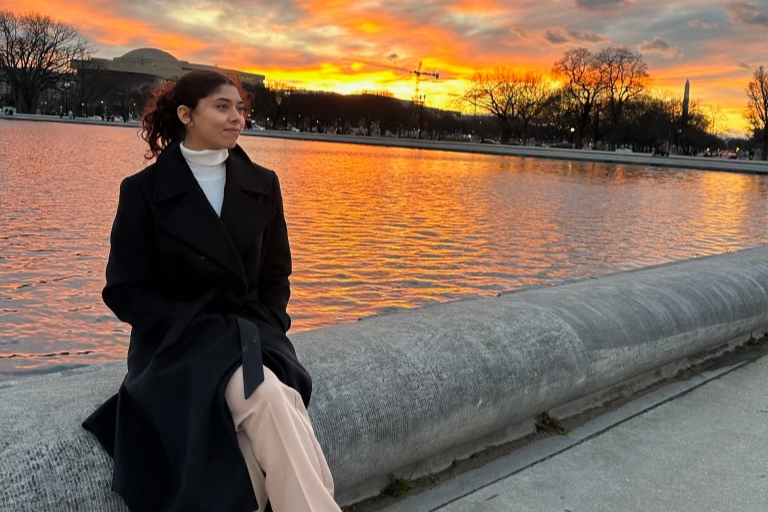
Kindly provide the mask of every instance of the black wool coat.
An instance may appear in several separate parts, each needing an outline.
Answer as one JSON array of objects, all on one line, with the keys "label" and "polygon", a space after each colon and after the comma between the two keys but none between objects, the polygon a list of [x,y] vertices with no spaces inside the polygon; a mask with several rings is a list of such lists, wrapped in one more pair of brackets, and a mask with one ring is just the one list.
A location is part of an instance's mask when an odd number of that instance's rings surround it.
[{"label": "black wool coat", "polygon": [[279,182],[275,172],[254,164],[239,146],[232,149],[226,163],[226,182],[221,217],[216,214],[186,163],[177,143],[164,149],[154,164],[122,181],[102,299],[118,318],[132,326],[127,359],[127,374],[118,392],[83,422],[115,460],[112,489],[120,494],[132,512],[252,512],[258,507],[246,466],[238,446],[234,424],[223,394],[229,378],[239,365],[243,365],[246,398],[263,380],[262,364],[272,370],[281,381],[297,390],[308,407],[311,393],[311,378],[298,360],[286,333],[291,325],[286,309],[290,293],[291,258]]}]

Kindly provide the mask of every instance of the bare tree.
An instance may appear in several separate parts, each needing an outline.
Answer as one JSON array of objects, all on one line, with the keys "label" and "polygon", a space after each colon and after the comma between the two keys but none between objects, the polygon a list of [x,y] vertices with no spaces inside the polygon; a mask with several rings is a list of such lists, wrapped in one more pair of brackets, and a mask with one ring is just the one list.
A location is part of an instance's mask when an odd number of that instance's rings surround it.
[{"label": "bare tree", "polygon": [[90,112],[99,112],[99,108],[96,107],[99,98],[103,98],[110,91],[118,85],[118,78],[110,74],[105,61],[94,59],[84,59],[82,60],[74,60],[72,66],[76,69],[77,73],[72,93],[72,97],[79,108],[73,108],[80,115],[86,115]]},{"label": "bare tree", "polygon": [[596,100],[605,88],[605,82],[602,78],[600,67],[594,54],[585,48],[570,48],[553,66],[553,75],[564,80],[563,90],[572,100],[577,110],[576,143],[577,148],[582,148],[582,140]]},{"label": "bare tree", "polygon": [[530,71],[518,76],[518,93],[514,100],[517,106],[517,113],[522,125],[522,138],[525,143],[528,139],[528,131],[531,121],[539,117],[544,108],[546,103],[552,92],[549,83],[544,80],[540,72],[536,71]]},{"label": "bare tree", "polygon": [[752,128],[755,139],[759,136],[762,140],[762,160],[768,159],[768,71],[761,66],[753,72],[753,78],[749,83],[746,89],[748,99],[748,103],[745,116]]},{"label": "bare tree", "polygon": [[287,127],[290,122],[290,105],[291,95],[297,91],[297,88],[289,83],[277,80],[270,80],[265,86],[266,95],[254,97],[254,106],[265,115],[267,124],[272,128],[279,126]]},{"label": "bare tree", "polygon": [[609,47],[599,52],[595,57],[604,96],[607,103],[611,125],[611,135],[610,142],[615,146],[620,136],[619,128],[626,103],[640,96],[647,87],[649,80],[648,68],[641,55],[625,47]]},{"label": "bare tree", "polygon": [[510,67],[500,66],[490,70],[477,70],[469,78],[469,85],[462,96],[455,102],[465,111],[488,113],[496,117],[503,126],[502,138],[507,141],[512,129],[512,123],[518,115],[517,106],[517,101],[520,88],[519,75]]},{"label": "bare tree", "polygon": [[710,104],[708,108],[707,131],[712,134],[718,137],[722,137],[720,130],[721,124],[727,120],[725,114],[723,113],[721,105],[714,105]]},{"label": "bare tree", "polygon": [[18,15],[8,10],[0,10],[0,74],[11,89],[18,109],[23,112],[33,111],[37,106],[41,92],[57,85],[63,75],[69,72],[69,65],[72,60],[85,58],[92,50],[91,45],[79,35],[76,27],[55,21],[49,17],[34,13],[29,13]]},{"label": "bare tree", "polygon": [[356,106],[355,113],[356,117],[365,119],[369,134],[373,129],[373,124],[377,124],[382,135],[388,130],[394,133],[397,131],[397,127],[407,121],[407,108],[402,104],[400,100],[394,98],[394,94],[387,90],[382,89],[378,90],[361,90],[353,99]]},{"label": "bare tree", "polygon": [[570,130],[575,124],[577,113],[577,107],[571,96],[561,88],[553,89],[547,99],[542,110],[542,119],[538,126],[540,135],[546,140],[558,142],[564,142],[571,139],[572,135]]}]

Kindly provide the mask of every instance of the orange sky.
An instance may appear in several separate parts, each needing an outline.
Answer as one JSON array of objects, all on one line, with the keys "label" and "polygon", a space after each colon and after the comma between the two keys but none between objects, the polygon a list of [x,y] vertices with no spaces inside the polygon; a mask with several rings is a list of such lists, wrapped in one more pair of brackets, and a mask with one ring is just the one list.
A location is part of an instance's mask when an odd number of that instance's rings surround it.
[{"label": "orange sky", "polygon": [[722,107],[722,127],[737,132],[744,130],[745,87],[755,66],[768,65],[768,1],[745,2],[652,0],[521,0],[504,2],[492,0],[357,0],[135,0],[120,2],[113,0],[0,0],[0,8],[16,11],[36,11],[77,26],[99,49],[97,56],[110,59],[142,46],[167,50],[179,59],[260,73],[271,79],[291,82],[300,87],[349,93],[363,89],[386,89],[405,99],[413,96],[415,82],[407,73],[354,64],[341,58],[346,54],[385,63],[394,55],[398,65],[414,68],[422,59],[425,70],[440,72],[440,79],[424,78],[421,89],[430,105],[445,106],[448,99],[464,87],[463,79],[474,69],[498,65],[509,65],[549,73],[553,62],[570,46],[584,46],[595,51],[607,46],[625,45],[643,53],[658,93],[680,97],[685,79],[691,79],[692,95],[708,110],[710,105]]}]

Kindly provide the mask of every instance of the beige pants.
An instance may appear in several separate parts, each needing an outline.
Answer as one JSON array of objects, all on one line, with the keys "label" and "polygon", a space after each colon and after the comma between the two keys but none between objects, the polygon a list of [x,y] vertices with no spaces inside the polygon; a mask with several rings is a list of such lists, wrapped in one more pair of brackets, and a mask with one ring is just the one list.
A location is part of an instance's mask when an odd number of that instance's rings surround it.
[{"label": "beige pants", "polygon": [[245,459],[259,506],[259,512],[263,512],[268,498],[274,512],[341,512],[333,498],[334,486],[331,473],[314,433],[301,397],[297,391],[281,382],[272,371],[264,366],[264,380],[248,399],[244,398],[242,366],[232,376],[227,386],[225,396],[235,424],[240,449]]}]

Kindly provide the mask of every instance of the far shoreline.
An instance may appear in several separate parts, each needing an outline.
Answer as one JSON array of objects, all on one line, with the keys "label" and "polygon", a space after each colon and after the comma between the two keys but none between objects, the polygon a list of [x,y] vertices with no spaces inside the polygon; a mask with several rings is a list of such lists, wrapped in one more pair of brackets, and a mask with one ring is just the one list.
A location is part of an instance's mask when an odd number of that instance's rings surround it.
[{"label": "far shoreline", "polygon": [[[448,141],[423,140],[385,137],[377,137],[269,130],[244,130],[241,136],[272,138],[292,140],[337,143],[436,151],[445,151],[478,154],[551,159],[575,161],[688,169],[696,170],[732,172],[768,175],[768,162],[683,156],[655,157],[645,153],[620,153],[587,149],[571,149]],[[44,115],[16,114],[11,116],[0,114],[0,120],[61,123],[138,129],[140,125],[136,122],[123,123],[81,118],[70,119]]]}]

